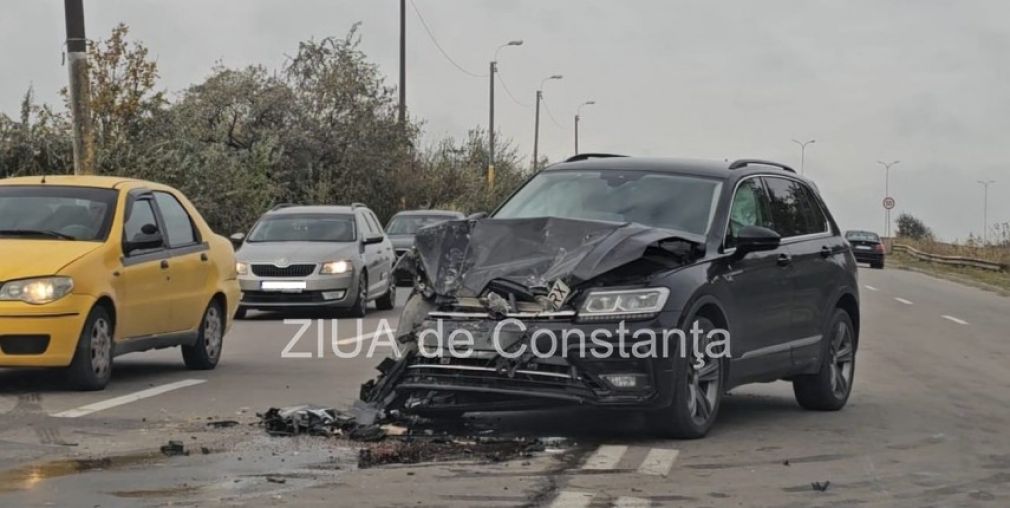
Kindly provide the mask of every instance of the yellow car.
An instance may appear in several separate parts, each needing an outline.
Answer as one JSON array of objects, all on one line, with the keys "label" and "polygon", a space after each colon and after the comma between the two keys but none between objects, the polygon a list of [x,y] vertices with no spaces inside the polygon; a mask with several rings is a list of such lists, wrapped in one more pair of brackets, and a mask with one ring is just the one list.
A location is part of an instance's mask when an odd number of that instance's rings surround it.
[{"label": "yellow car", "polygon": [[228,239],[215,234],[187,199],[173,188],[149,182],[113,177],[53,176],[0,179],[0,367],[66,367],[72,384],[83,390],[103,389],[111,375],[115,355],[180,345],[186,366],[192,369],[214,369],[220,358],[223,340],[240,299],[233,248]]}]

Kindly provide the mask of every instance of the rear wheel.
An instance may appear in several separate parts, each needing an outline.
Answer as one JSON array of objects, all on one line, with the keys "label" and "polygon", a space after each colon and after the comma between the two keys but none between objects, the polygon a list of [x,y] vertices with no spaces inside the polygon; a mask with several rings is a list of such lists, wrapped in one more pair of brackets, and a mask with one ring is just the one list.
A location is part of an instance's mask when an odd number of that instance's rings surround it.
[{"label": "rear wheel", "polygon": [[394,308],[395,296],[395,284],[393,283],[393,279],[390,279],[386,293],[385,293],[376,300],[376,306],[378,310],[390,310]]},{"label": "rear wheel", "polygon": [[[723,358],[713,358],[703,354],[700,359],[696,358],[693,351],[677,351],[674,360],[674,392],[672,404],[654,414],[654,422],[658,431],[669,437],[687,439],[703,438],[715,422],[722,399],[724,363]],[[707,318],[700,317],[695,320],[702,331],[698,351],[704,354],[706,343],[704,339],[708,332],[715,329],[715,325]],[[686,344],[691,348],[691,339]]]},{"label": "rear wheel", "polygon": [[105,388],[111,376],[114,344],[113,345],[114,330],[113,323],[108,311],[99,305],[91,311],[87,319],[77,346],[73,360],[67,371],[70,383],[79,390],[88,391],[100,390]]},{"label": "rear wheel", "polygon": [[219,361],[222,350],[225,325],[224,315],[221,304],[213,300],[206,309],[196,343],[191,346],[182,346],[183,359],[187,368],[195,370],[210,370],[215,368]]},{"label": "rear wheel", "polygon": [[844,407],[850,394],[854,377],[854,369],[856,346],[856,338],[853,325],[848,313],[841,309],[836,309],[831,322],[826,353],[822,361],[821,369],[817,374],[798,376],[793,380],[794,393],[797,401],[804,409],[830,411],[838,410]]},{"label": "rear wheel", "polygon": [[884,261],[882,260],[880,261],[871,263],[871,267],[875,269],[883,269],[884,267]]},{"label": "rear wheel", "polygon": [[365,317],[367,313],[368,291],[368,278],[366,273],[362,272],[358,281],[358,289],[356,299],[349,311],[351,316],[361,318]]}]

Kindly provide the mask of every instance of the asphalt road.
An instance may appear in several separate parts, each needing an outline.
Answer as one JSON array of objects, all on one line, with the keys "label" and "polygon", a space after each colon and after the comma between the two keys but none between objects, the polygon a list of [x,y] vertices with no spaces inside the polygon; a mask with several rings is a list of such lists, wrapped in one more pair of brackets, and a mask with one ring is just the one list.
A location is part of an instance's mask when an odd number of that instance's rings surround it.
[{"label": "asphalt road", "polygon": [[[846,409],[836,413],[805,412],[795,404],[790,386],[784,382],[738,388],[725,399],[717,426],[706,439],[689,441],[660,440],[647,436],[641,415],[581,410],[511,414],[474,419],[475,424],[529,435],[568,437],[555,448],[507,461],[467,460],[358,469],[358,444],[327,438],[270,438],[250,423],[267,407],[309,403],[346,408],[357,396],[360,384],[374,375],[377,358],[340,359],[327,350],[319,358],[314,328],[290,351],[310,358],[281,358],[299,325],[282,323],[275,315],[257,315],[236,324],[226,339],[224,357],[217,371],[185,371],[177,349],[118,358],[113,382],[105,392],[81,393],[66,391],[52,371],[0,371],[0,506],[272,505],[311,506],[851,506],[1010,506],[1010,299],[913,272],[861,270],[863,325],[854,392]],[[361,333],[342,321],[336,335],[342,347],[370,346],[380,319],[395,327],[399,310],[371,313]],[[191,455],[166,458],[157,449],[169,440],[181,440]],[[242,424],[224,430],[206,425],[216,420],[236,420]]]}]

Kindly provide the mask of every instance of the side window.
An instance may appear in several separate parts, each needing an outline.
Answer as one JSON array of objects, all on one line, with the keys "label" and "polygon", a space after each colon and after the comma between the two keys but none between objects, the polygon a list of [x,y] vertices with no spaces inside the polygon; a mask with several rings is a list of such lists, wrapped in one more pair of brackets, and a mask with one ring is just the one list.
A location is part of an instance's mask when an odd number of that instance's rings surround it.
[{"label": "side window", "polygon": [[372,225],[364,212],[355,214],[358,220],[359,228],[362,238],[366,238],[375,235],[376,233],[374,230]]},{"label": "side window", "polygon": [[764,177],[768,191],[773,228],[783,238],[798,236],[810,233],[809,226],[803,209],[804,203],[801,186],[791,179],[772,177]]},{"label": "side window", "polygon": [[725,241],[725,248],[732,248],[736,246],[736,239],[741,229],[746,226],[754,226],[771,227],[768,209],[768,199],[760,180],[756,178],[751,178],[742,182],[738,186],[731,205],[729,227]]},{"label": "side window", "polygon": [[[128,214],[128,216],[124,225],[124,241],[135,241],[143,238],[142,228],[147,225],[158,225],[151,199],[140,199],[133,202]],[[131,255],[136,255],[146,253],[156,249],[146,249],[132,252]]]},{"label": "side window", "polygon": [[375,216],[373,212],[367,211],[365,214],[369,220],[376,234],[383,235],[385,234],[383,229],[381,225]]},{"label": "side window", "polygon": [[808,234],[821,233],[828,231],[827,219],[824,213],[819,200],[811,189],[805,185],[797,184],[800,189],[803,204],[802,208],[808,227]]},{"label": "side window", "polygon": [[170,194],[162,192],[155,192],[154,196],[165,223],[165,234],[168,245],[173,248],[195,244],[198,241],[192,219],[176,198]]}]

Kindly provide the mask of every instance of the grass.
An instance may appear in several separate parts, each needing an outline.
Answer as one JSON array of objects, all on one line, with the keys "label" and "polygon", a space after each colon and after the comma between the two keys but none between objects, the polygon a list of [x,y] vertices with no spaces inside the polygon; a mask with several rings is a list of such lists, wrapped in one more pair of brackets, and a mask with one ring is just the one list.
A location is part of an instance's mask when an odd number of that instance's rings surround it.
[{"label": "grass", "polygon": [[[923,272],[938,277],[996,292],[1006,296],[1010,296],[1010,272],[997,272],[974,268],[960,267],[919,260],[903,252],[894,251],[886,257],[888,266]],[[948,255],[958,255],[964,256],[968,254],[941,252],[931,249],[927,252]],[[917,250],[927,250],[916,245]],[[994,261],[998,259],[980,258]]]}]

